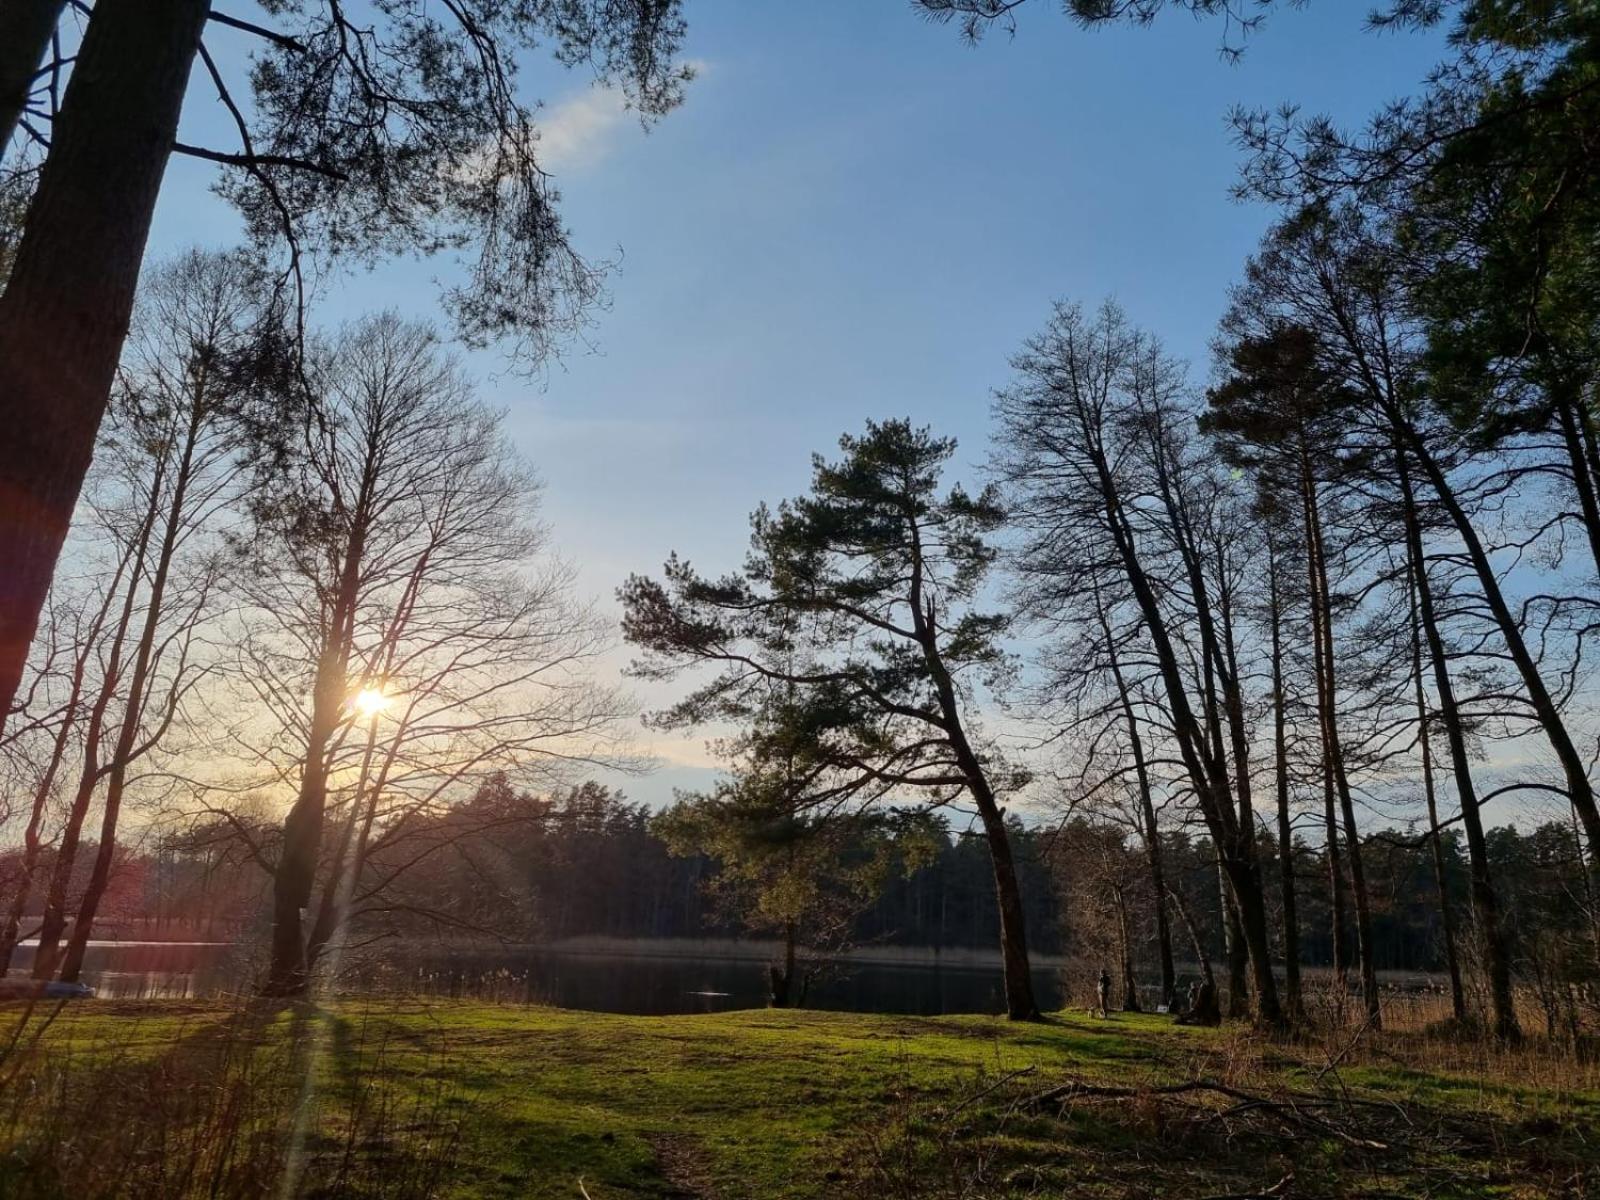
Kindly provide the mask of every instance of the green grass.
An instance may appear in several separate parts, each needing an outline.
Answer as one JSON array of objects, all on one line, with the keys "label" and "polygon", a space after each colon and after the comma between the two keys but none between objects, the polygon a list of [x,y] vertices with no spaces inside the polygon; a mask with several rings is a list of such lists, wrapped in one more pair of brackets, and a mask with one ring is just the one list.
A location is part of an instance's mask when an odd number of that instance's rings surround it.
[{"label": "green grass", "polygon": [[[275,1055],[278,1107],[295,1108],[305,1078],[314,1083],[305,1140],[312,1160],[361,1156],[377,1166],[328,1194],[393,1194],[372,1183],[404,1152],[409,1127],[437,1129],[441,1113],[456,1131],[447,1169],[426,1190],[447,1197],[793,1197],[910,1195],[1147,1197],[1261,1193],[1293,1172],[1292,1196],[1578,1196],[1600,1184],[1600,1096],[1568,1079],[1558,1087],[1500,1063],[1472,1072],[1429,1067],[1426,1043],[1390,1041],[1322,1076],[1322,1088],[1404,1105],[1402,1117],[1373,1105],[1355,1110],[1385,1148],[1357,1148],[1334,1136],[1288,1135],[1254,1113],[1222,1117],[1145,1097],[1034,1110],[1025,1099],[1066,1080],[1136,1088],[1206,1076],[1264,1092],[1309,1088],[1329,1056],[1321,1047],[1265,1045],[1238,1032],[1178,1028],[1162,1017],[1061,1015],[1031,1026],[978,1017],[921,1018],[787,1011],[645,1018],[507,1006],[348,1000],[317,1010],[233,1013],[196,1005],[87,1005],[65,1008],[35,1045],[23,1076],[40,1079],[67,1061],[85,1089],[112,1070],[124,1089],[208,1087],[219,1062]],[[11,1161],[25,1164],[29,1123],[13,1121]],[[17,1018],[0,1012],[0,1047]],[[272,1135],[288,1137],[286,1115]]]}]

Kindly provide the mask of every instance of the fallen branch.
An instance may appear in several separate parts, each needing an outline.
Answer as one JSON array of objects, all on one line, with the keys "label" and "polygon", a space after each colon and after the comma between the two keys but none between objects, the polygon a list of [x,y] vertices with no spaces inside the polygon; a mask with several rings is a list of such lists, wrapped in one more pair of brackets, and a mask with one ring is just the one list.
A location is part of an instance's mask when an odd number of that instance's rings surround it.
[{"label": "fallen branch", "polygon": [[1017,1078],[1033,1074],[1037,1068],[1034,1064],[1007,1073],[985,1088],[965,1098],[945,1115],[947,1119],[955,1116],[967,1107],[991,1094]]},{"label": "fallen branch", "polygon": [[1375,1150],[1388,1150],[1387,1143],[1354,1134],[1305,1110],[1316,1108],[1349,1107],[1348,1103],[1314,1095],[1290,1093],[1277,1097],[1253,1093],[1214,1080],[1196,1079],[1180,1083],[1137,1088],[1105,1086],[1074,1082],[1056,1086],[1029,1099],[1027,1107],[1038,1108],[1084,1100],[1094,1101],[1154,1097],[1172,1098],[1199,1093],[1221,1096],[1235,1101],[1234,1106],[1212,1115],[1223,1118],[1258,1111],[1270,1114],[1292,1126],[1332,1137],[1354,1147]]}]

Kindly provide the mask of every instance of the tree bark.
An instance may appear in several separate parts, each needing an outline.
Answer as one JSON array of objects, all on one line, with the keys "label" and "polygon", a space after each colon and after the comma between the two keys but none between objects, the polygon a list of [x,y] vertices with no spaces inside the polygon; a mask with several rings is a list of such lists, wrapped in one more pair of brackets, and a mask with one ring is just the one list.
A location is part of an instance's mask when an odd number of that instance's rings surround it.
[{"label": "tree bark", "polygon": [[1409,555],[1413,561],[1418,614],[1427,641],[1442,722],[1446,732],[1469,850],[1472,904],[1484,951],[1496,1035],[1511,1042],[1520,1039],[1520,1028],[1516,1017],[1508,953],[1489,865],[1487,845],[1472,776],[1468,749],[1428,579],[1420,526],[1405,450],[1396,448],[1396,464],[1402,495]]},{"label": "tree bark", "polygon": [[99,0],[82,41],[0,307],[0,487],[0,661],[0,714],[9,714],[51,578],[92,453],[127,329],[150,223],[176,132],[189,72],[209,8],[208,0]]},{"label": "tree bark", "polygon": [[1250,1009],[1247,978],[1248,954],[1241,917],[1230,888],[1227,875],[1218,859],[1219,905],[1224,937],[1225,954],[1228,966],[1229,986],[1227,1013],[1230,1019],[1242,1019],[1249,1016]]}]

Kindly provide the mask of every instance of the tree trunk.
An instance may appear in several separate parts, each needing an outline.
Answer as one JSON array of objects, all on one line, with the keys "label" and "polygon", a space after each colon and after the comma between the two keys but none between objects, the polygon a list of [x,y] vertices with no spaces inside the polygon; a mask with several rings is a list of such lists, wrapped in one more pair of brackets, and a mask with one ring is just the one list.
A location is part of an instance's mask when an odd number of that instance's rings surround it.
[{"label": "tree trunk", "polygon": [[304,918],[313,894],[322,844],[326,805],[328,757],[343,714],[350,685],[348,675],[370,515],[369,507],[376,478],[375,448],[369,445],[360,492],[352,508],[338,581],[318,659],[300,788],[284,823],[283,841],[273,879],[273,922],[268,976],[263,988],[267,995],[286,996],[302,994],[310,985],[310,974]]},{"label": "tree trunk", "polygon": [[1449,896],[1448,875],[1440,828],[1431,749],[1430,718],[1423,676],[1422,639],[1417,603],[1418,592],[1424,566],[1415,556],[1416,550],[1408,533],[1408,556],[1410,560],[1410,627],[1412,659],[1419,727],[1419,741],[1424,792],[1429,824],[1429,834],[1439,907],[1447,971],[1450,983],[1453,1014],[1457,1027],[1466,1025],[1468,1015],[1458,957],[1454,912]]},{"label": "tree trunk", "polygon": [[1227,1014],[1231,1020],[1248,1018],[1250,1012],[1247,975],[1249,956],[1240,914],[1234,900],[1228,878],[1219,858],[1218,867],[1219,901],[1229,979]]},{"label": "tree trunk", "polygon": [[[31,972],[34,979],[47,980],[53,978],[58,963],[60,938],[66,927],[70,885],[83,825],[98,781],[101,776],[97,757],[91,748],[85,750],[86,757],[61,835],[57,843],[55,860],[46,894]],[[99,723],[92,714],[87,735],[98,738]]]},{"label": "tree trunk", "polygon": [[[164,615],[163,604],[174,558],[182,536],[188,492],[194,468],[194,455],[205,418],[206,380],[203,366],[196,377],[171,496],[166,505],[166,518],[145,609],[144,621],[124,704],[124,713],[109,769],[99,845],[94,865],[74,922],[59,977],[66,982],[77,982],[91,932],[109,880],[114,859],[118,821],[129,768],[135,759],[148,695],[152,658]],[[147,520],[152,522],[161,506],[164,471],[157,469],[152,486]]]},{"label": "tree trunk", "polygon": [[1204,939],[1199,930],[1180,893],[1170,890],[1167,894],[1177,909],[1180,920],[1187,932],[1204,980],[1210,986],[1215,987],[1215,977],[1209,954],[1206,948]]},{"label": "tree trunk", "polygon": [[324,647],[313,691],[313,708],[298,794],[284,822],[283,841],[273,879],[273,921],[269,970],[264,989],[268,995],[289,996],[303,993],[310,983],[304,918],[312,896],[321,851],[327,787],[327,755],[337,727],[345,686],[346,658],[332,645]]},{"label": "tree trunk", "polygon": [[1134,762],[1139,804],[1141,839],[1144,845],[1153,894],[1161,984],[1161,1003],[1170,1007],[1175,1001],[1176,980],[1173,959],[1171,931],[1164,900],[1166,890],[1159,831],[1152,794],[1148,764],[1131,697],[1121,666],[1110,624],[1096,591],[1096,610],[1107,647],[1108,660],[1117,689]]},{"label": "tree trunk", "polygon": [[932,600],[925,600],[922,590],[922,565],[919,536],[913,527],[913,571],[909,599],[916,637],[936,692],[946,738],[983,823],[992,863],[998,909],[1008,1018],[1015,1020],[1036,1020],[1041,1017],[1034,995],[1025,928],[1025,915],[1006,823],[982,764],[968,740],[954,684],[939,647]]},{"label": "tree trunk", "polygon": [[1133,963],[1133,952],[1131,930],[1124,889],[1118,885],[1113,892],[1118,915],[1120,969],[1123,991],[1123,1011],[1138,1012],[1142,1011],[1138,995],[1137,983]]},{"label": "tree trunk", "polygon": [[977,806],[984,826],[992,862],[1000,921],[1000,931],[1008,1018],[1015,1020],[1037,1020],[1040,1015],[1034,995],[1025,931],[1024,911],[1008,833],[1005,828],[1004,817],[991,797],[978,800]]},{"label": "tree trunk", "polygon": [[1442,723],[1445,728],[1468,845],[1472,904],[1484,951],[1485,965],[1489,978],[1493,1021],[1497,1036],[1510,1042],[1521,1039],[1515,1010],[1508,952],[1489,865],[1486,839],[1473,783],[1469,754],[1429,583],[1419,520],[1405,452],[1396,450],[1397,472],[1401,486],[1409,554],[1413,563],[1417,609],[1431,658]]},{"label": "tree trunk", "polygon": [[39,68],[50,45],[66,0],[0,0],[0,163],[4,162],[7,149],[15,132]]},{"label": "tree trunk", "polygon": [[[1257,988],[1258,1022],[1268,1028],[1281,1027],[1283,1019],[1271,966],[1259,872],[1255,866],[1250,829],[1241,835],[1225,762],[1212,752],[1205,732],[1190,703],[1179,659],[1166,626],[1165,614],[1139,558],[1135,536],[1123,509],[1120,492],[1089,420],[1079,417],[1086,445],[1091,446],[1106,523],[1124,572],[1148,629],[1171,713],[1174,736],[1205,820],[1240,903]],[[1210,652],[1202,654],[1208,669],[1214,660]]]},{"label": "tree trunk", "polygon": [[1370,1025],[1381,1029],[1381,1008],[1377,983],[1369,898],[1352,795],[1338,730],[1336,664],[1330,584],[1317,495],[1307,444],[1302,436],[1299,448],[1312,606],[1317,613],[1315,628],[1321,643],[1315,648],[1321,659],[1319,707],[1326,760],[1339,803],[1345,840],[1345,854],[1356,918],[1357,948],[1364,1005]]},{"label": "tree trunk", "polygon": [[1282,624],[1283,603],[1279,577],[1279,560],[1275,544],[1269,539],[1269,606],[1271,657],[1271,678],[1274,712],[1274,759],[1282,920],[1282,943],[1285,968],[1285,1012],[1291,1022],[1303,1021],[1305,1014],[1300,967],[1300,949],[1294,866],[1295,853],[1293,836],[1288,761],[1286,695],[1283,671]]},{"label": "tree trunk", "polygon": [[9,713],[52,575],[92,453],[127,328],[150,223],[176,131],[187,79],[209,8],[208,0],[98,0],[82,41],[0,307],[0,486],[0,663],[0,714]]},{"label": "tree trunk", "polygon": [[1596,480],[1590,469],[1590,463],[1576,410],[1582,405],[1581,397],[1555,397],[1554,405],[1574,487],[1578,497],[1586,534],[1596,571],[1600,574],[1600,505],[1596,496]]},{"label": "tree trunk", "polygon": [[[65,929],[68,894],[82,830],[96,789],[105,772],[99,756],[106,715],[119,687],[126,638],[132,622],[138,593],[138,582],[148,549],[155,515],[154,506],[147,509],[137,533],[127,551],[128,578],[116,626],[105,660],[104,675],[86,725],[78,783],[58,845],[32,968],[33,978],[44,980],[52,978],[58,963],[60,938]],[[164,473],[164,464],[158,464],[153,487],[159,489]]]},{"label": "tree trunk", "polygon": [[1515,616],[1511,612],[1482,541],[1445,475],[1419,432],[1396,404],[1384,397],[1383,402],[1398,444],[1415,460],[1455,528],[1484,597],[1538,719],[1562,769],[1567,794],[1582,821],[1592,861],[1600,865],[1600,811],[1585,759],[1575,743],[1527,645]]},{"label": "tree trunk", "polygon": [[[20,933],[21,921],[32,893],[34,879],[43,847],[41,832],[44,815],[52,795],[55,778],[65,760],[81,697],[90,654],[98,639],[99,630],[115,593],[115,587],[108,589],[105,600],[83,643],[76,648],[69,692],[52,747],[49,762],[35,789],[28,820],[23,833],[23,853],[15,892],[0,931],[0,978],[9,971]],[[120,580],[120,565],[116,578]]]}]

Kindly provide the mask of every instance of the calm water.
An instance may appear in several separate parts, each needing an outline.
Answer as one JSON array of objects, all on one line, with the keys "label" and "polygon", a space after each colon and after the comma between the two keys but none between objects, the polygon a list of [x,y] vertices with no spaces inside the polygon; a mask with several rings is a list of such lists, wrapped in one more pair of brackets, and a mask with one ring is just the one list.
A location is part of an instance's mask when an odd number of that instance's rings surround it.
[{"label": "calm water", "polygon": [[[349,958],[341,974],[341,985],[350,989],[543,1004],[583,1010],[650,1015],[720,1011],[766,1005],[766,965],[761,961],[643,954],[583,954],[526,949],[450,950],[430,946]],[[926,964],[845,964],[827,969],[810,987],[808,1006],[829,1009],[921,1015],[1003,1012],[1002,982],[998,968]],[[199,998],[247,988],[257,965],[240,947],[189,943],[122,943],[90,946],[83,979],[108,998],[155,997]],[[1035,971],[1035,987],[1041,1007],[1052,1010],[1063,1002],[1055,970]],[[21,946],[12,970],[25,974],[32,950]]]}]

